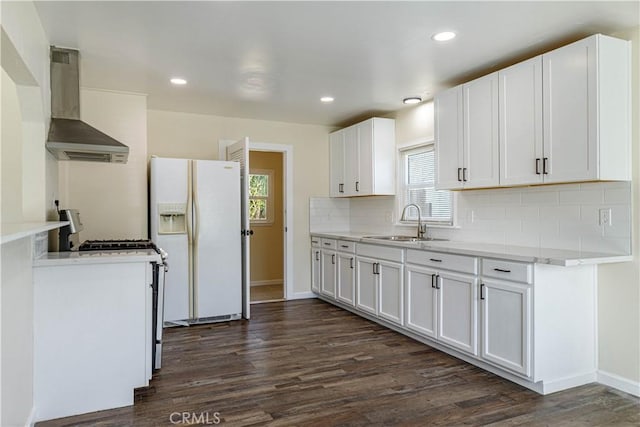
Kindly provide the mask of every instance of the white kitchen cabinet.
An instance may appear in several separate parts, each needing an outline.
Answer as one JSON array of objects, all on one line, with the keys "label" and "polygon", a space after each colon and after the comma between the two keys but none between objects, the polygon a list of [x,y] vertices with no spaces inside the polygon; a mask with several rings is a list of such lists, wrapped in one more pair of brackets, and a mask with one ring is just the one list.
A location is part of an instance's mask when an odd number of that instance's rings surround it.
[{"label": "white kitchen cabinet", "polygon": [[36,421],[46,420],[130,405],[134,404],[134,388],[148,386],[151,375],[152,353],[152,297],[149,284],[153,281],[153,269],[149,261],[144,259],[124,261],[109,260],[99,257],[76,257],[66,253],[58,259],[36,265],[33,270],[33,291],[34,355],[33,392]]},{"label": "white kitchen cabinet", "polygon": [[340,197],[344,195],[344,176],[345,170],[344,165],[345,159],[344,132],[334,132],[329,135],[330,155],[330,197]]},{"label": "white kitchen cabinet", "polygon": [[330,197],[345,197],[379,195],[395,195],[395,123],[394,119],[373,118],[337,131],[330,134]]},{"label": "white kitchen cabinet", "polygon": [[436,183],[438,189],[458,189],[603,180],[631,180],[630,42],[598,34],[437,94],[434,99],[435,113]]},{"label": "white kitchen cabinet", "polygon": [[544,181],[549,183],[596,180],[631,180],[630,131],[630,42],[602,35],[595,35],[542,55],[543,63],[543,76],[544,148],[543,167]]},{"label": "white kitchen cabinet", "polygon": [[437,314],[438,306],[437,291],[435,285],[435,277],[437,273],[435,269],[408,264],[405,264],[405,277],[406,297],[405,324],[408,329],[421,335],[435,339],[437,336]]},{"label": "white kitchen cabinet", "polygon": [[494,73],[436,95],[436,155],[437,159],[436,174],[436,187],[442,189],[449,189],[494,187],[499,185],[499,167],[498,88],[498,74]]},{"label": "white kitchen cabinet", "polygon": [[[409,315],[415,318],[418,307],[425,306],[424,310],[428,310],[428,315],[417,316],[421,324],[409,328],[428,336],[436,338],[439,342],[473,355],[477,355],[477,291],[478,287],[477,270],[477,258],[473,257],[409,249],[407,253],[407,275],[409,306],[415,308]],[[423,299],[418,301],[412,301],[414,296]]]},{"label": "white kitchen cabinet", "polygon": [[355,243],[352,242],[338,241],[337,264],[337,285],[336,298],[342,302],[351,306],[355,305],[355,273],[356,269],[355,256]]},{"label": "white kitchen cabinet", "polygon": [[473,276],[449,272],[440,271],[435,279],[438,292],[438,340],[460,350],[464,351],[473,355],[477,355],[477,299],[478,282],[477,277]]},{"label": "white kitchen cabinet", "polygon": [[[344,300],[320,293],[322,299],[353,311],[393,329],[540,393],[547,394],[595,381],[597,377],[596,314],[596,265],[559,266],[493,258],[480,258],[462,253],[454,253],[446,246],[440,251],[363,243],[356,243],[356,300],[355,307]],[[328,249],[351,254],[350,249],[341,248],[340,241],[325,242],[329,243]]]},{"label": "white kitchen cabinet", "polygon": [[480,291],[481,309],[481,357],[491,363],[528,377],[531,375],[530,368],[530,350],[531,332],[530,307],[531,301],[529,285],[487,278],[483,278]]},{"label": "white kitchen cabinet", "polygon": [[500,177],[500,185],[512,185],[539,184],[543,182],[542,165],[543,154],[542,89],[542,57],[539,56],[499,71],[499,101]]},{"label": "white kitchen cabinet", "polygon": [[356,307],[361,310],[370,314],[377,315],[377,301],[378,297],[377,292],[377,285],[376,274],[377,260],[365,257],[358,256],[356,259],[357,266],[356,273]]},{"label": "white kitchen cabinet", "polygon": [[404,323],[403,314],[403,300],[404,296],[403,281],[403,266],[404,254],[403,249],[399,248],[364,244],[357,244],[357,268],[356,277],[357,299],[356,307],[362,310],[380,317],[391,322],[401,325]]},{"label": "white kitchen cabinet", "polygon": [[321,239],[318,237],[311,237],[311,287],[313,292],[317,294],[320,292],[321,284]]},{"label": "white kitchen cabinet", "polygon": [[379,301],[378,315],[387,320],[400,325],[404,324],[403,311],[403,266],[402,264],[389,261],[379,260],[377,269]]},{"label": "white kitchen cabinet", "polygon": [[331,297],[335,297],[336,281],[336,252],[333,250],[322,249],[320,254],[321,264],[321,293]]}]

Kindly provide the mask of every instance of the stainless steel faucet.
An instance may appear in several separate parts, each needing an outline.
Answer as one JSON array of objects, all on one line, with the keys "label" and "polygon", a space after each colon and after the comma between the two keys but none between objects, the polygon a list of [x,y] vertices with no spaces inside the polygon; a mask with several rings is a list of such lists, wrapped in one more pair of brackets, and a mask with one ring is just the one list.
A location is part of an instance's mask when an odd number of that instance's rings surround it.
[{"label": "stainless steel faucet", "polygon": [[406,213],[407,208],[411,207],[415,207],[417,209],[418,215],[418,219],[417,238],[421,239],[422,238],[423,238],[426,231],[426,230],[421,220],[421,211],[420,207],[416,204],[410,203],[412,204],[407,204],[403,209],[401,216],[401,221],[406,221],[405,215]]}]

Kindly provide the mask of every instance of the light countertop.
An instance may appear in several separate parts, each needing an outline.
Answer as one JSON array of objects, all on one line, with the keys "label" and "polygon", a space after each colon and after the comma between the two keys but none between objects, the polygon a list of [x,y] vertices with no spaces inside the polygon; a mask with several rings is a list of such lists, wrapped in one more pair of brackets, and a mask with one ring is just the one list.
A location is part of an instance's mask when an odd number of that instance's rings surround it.
[{"label": "light countertop", "polygon": [[633,260],[631,255],[619,255],[606,253],[588,252],[556,249],[481,243],[477,242],[447,241],[399,242],[394,242],[368,238],[364,236],[380,235],[380,233],[325,232],[324,232],[312,232],[311,236],[346,240],[379,245],[402,247],[410,249],[429,250],[439,252],[508,260],[562,266],[568,266],[596,264],[624,262]]},{"label": "light countertop", "polygon": [[62,252],[50,252],[45,254],[41,257],[34,260],[32,265],[35,267],[71,265],[106,264],[148,262],[161,262],[160,254],[148,248],[147,250],[123,251],[86,251],[80,252],[76,251]]},{"label": "light countertop", "polygon": [[52,221],[48,222],[33,222],[11,223],[3,223],[1,227],[0,245],[6,243],[13,241],[36,234],[65,226],[70,223],[67,221]]}]

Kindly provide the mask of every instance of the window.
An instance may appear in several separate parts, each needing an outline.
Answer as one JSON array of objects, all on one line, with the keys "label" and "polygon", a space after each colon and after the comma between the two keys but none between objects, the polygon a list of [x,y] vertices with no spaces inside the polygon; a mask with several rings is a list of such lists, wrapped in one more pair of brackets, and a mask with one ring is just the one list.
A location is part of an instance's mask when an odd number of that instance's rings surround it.
[{"label": "window", "polygon": [[249,175],[249,219],[252,224],[272,224],[274,220],[273,197],[273,170],[253,170]]},{"label": "window", "polygon": [[[413,203],[420,207],[423,221],[433,224],[453,225],[453,199],[451,191],[445,190],[435,190],[435,155],[433,143],[415,148],[404,150],[400,152],[401,163],[400,170],[399,215],[407,204]],[[414,207],[406,210],[405,221],[417,221],[417,211]]]}]

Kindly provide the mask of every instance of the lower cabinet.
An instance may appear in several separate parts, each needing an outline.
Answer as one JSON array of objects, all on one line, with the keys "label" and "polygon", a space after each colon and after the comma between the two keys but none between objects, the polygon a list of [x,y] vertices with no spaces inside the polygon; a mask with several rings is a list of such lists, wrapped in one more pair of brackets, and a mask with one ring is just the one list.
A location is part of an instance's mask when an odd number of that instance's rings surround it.
[{"label": "lower cabinet", "polygon": [[377,263],[375,259],[373,259],[362,257],[357,257],[356,284],[356,307],[365,312],[372,314],[377,315],[377,291],[376,270]]},{"label": "lower cabinet", "polygon": [[477,277],[469,275],[443,271],[416,265],[409,264],[405,265],[406,273],[407,310],[406,321],[407,328],[422,335],[436,339],[445,344],[473,355],[477,355]]},{"label": "lower cabinet", "polygon": [[317,248],[311,248],[311,274],[311,288],[313,292],[318,293],[320,292],[321,280],[321,250]]},{"label": "lower cabinet", "polygon": [[322,239],[321,244],[312,245],[312,289],[324,299],[359,313],[447,352],[507,378],[542,394],[546,394],[595,381],[597,377],[597,346],[595,330],[596,296],[595,265],[582,265],[566,267],[475,256],[427,250]]},{"label": "lower cabinet", "polygon": [[335,297],[336,281],[336,252],[334,251],[322,250],[320,255],[321,261],[321,267],[322,275],[320,292],[326,296]]},{"label": "lower cabinet", "polygon": [[404,283],[403,268],[404,252],[402,248],[381,247],[365,244],[358,245],[356,261],[357,265],[356,276],[356,308],[379,317],[387,321],[400,325],[404,325]]},{"label": "lower cabinet", "polygon": [[337,257],[337,289],[336,298],[342,302],[353,306],[355,303],[355,254],[338,252],[336,255]]},{"label": "lower cabinet", "polygon": [[477,346],[477,298],[478,282],[477,277],[449,272],[439,272],[435,279],[438,296],[438,330],[437,339],[455,348],[474,355],[478,355]]},{"label": "lower cabinet", "polygon": [[531,376],[530,361],[530,346],[531,336],[530,307],[531,301],[529,285],[508,282],[489,279],[483,279],[480,292],[481,308],[481,334],[482,338],[481,357],[491,363],[528,377]]}]

